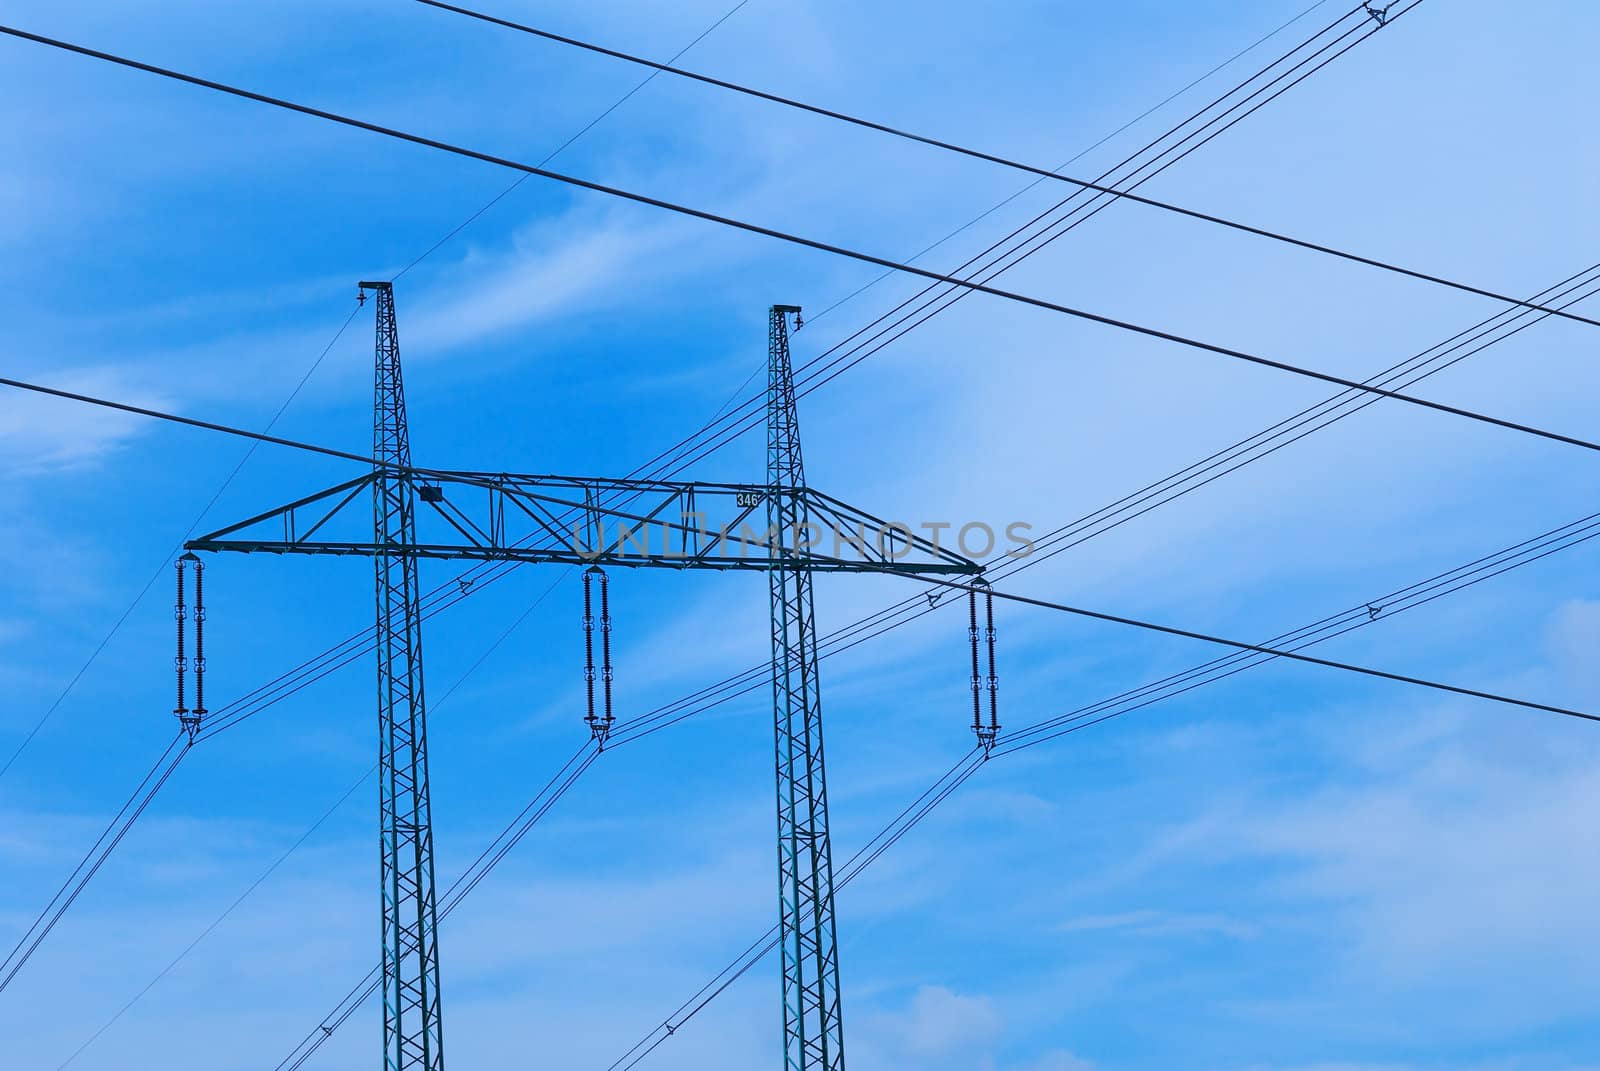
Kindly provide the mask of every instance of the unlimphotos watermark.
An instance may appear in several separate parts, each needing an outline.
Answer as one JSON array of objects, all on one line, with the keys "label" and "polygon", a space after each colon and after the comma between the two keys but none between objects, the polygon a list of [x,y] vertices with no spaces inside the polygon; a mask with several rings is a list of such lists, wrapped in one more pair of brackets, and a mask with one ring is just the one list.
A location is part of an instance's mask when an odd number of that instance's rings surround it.
[{"label": "unlimphotos watermark", "polygon": [[808,520],[789,525],[773,524],[759,530],[744,520],[715,529],[707,528],[705,513],[683,512],[679,524],[655,519],[634,522],[614,521],[609,529],[603,520],[573,527],[572,544],[584,559],[640,557],[689,558],[710,553],[742,559],[767,560],[778,550],[805,556],[864,562],[898,561],[922,557],[954,554],[973,561],[983,561],[998,552],[1011,559],[1023,559],[1035,551],[1031,523],[1017,520],[998,527],[985,522],[922,521],[916,524],[900,521],[842,523]]}]

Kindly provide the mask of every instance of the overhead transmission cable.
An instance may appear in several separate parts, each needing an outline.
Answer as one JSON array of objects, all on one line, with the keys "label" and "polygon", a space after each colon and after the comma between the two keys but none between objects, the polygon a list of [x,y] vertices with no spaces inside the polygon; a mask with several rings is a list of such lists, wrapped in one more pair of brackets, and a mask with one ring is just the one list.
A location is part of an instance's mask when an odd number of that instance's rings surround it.
[{"label": "overhead transmission cable", "polygon": [[[0,26],[1,33],[230,95],[548,179],[617,198],[826,253],[871,264],[1089,322],[1310,379],[1365,390],[1415,406],[1589,450],[1600,451],[1600,444],[1446,403],[1370,386],[1330,373],[1041,298],[930,270],[851,248],[543,168],[377,124],[10,27]],[[344,454],[327,448],[316,448],[321,453]]]}]

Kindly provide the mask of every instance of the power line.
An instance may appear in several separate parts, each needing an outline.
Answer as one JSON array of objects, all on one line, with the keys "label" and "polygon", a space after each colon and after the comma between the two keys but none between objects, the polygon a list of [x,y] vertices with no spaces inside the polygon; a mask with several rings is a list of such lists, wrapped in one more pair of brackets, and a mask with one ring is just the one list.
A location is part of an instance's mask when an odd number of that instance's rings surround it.
[{"label": "power line", "polygon": [[[1216,136],[1217,131],[1198,143],[1188,144],[1200,133],[1231,116],[1235,117],[1221,129],[1226,129],[1277,98],[1300,81],[1375,32],[1370,31],[1286,85],[1279,84],[1330,49],[1337,46],[1354,31],[1347,30],[1342,35],[1301,59],[1244,98],[1229,105],[1216,116],[1156,155],[1154,159],[1143,164],[1131,174],[1118,179],[1121,183],[1133,179],[1132,188],[1139,186],[1182,160]],[[920,291],[879,316],[806,364],[803,395],[824,385],[837,375],[877,352],[883,347],[924,323],[971,293],[952,287],[925,302],[914,311],[900,318],[894,326],[900,327],[913,317],[946,298],[950,299],[886,339],[887,330],[881,331],[846,355],[837,357],[818,368],[819,364],[852,342],[861,338],[905,308],[939,289],[939,284],[928,284]],[[1169,139],[1173,138],[1214,108],[1219,107],[1258,79],[1264,77],[1331,32],[1351,16],[1347,13],[1321,29],[1257,72],[1235,85],[1164,133],[1101,173],[1098,181],[1106,181]],[[1090,218],[1112,202],[1105,200],[1086,214],[1072,218],[1080,209],[1076,207],[1062,219],[1048,223],[1043,230],[1024,239],[1001,255],[982,265],[982,281],[988,282]],[[969,272],[993,252],[1078,200],[1084,191],[1075,189],[1071,194],[1029,220],[960,265],[956,270],[964,273]],[[764,409],[764,395],[759,394],[749,399],[736,411],[721,419],[723,423],[732,420],[743,420],[745,424],[723,436],[721,442],[701,450],[694,459],[702,458],[756,426]],[[887,271],[828,308],[826,313],[894,272]],[[913,261],[984,216],[986,211],[913,257]],[[698,433],[669,448],[668,455],[684,447],[693,447]],[[1035,179],[1033,183],[993,206],[990,212],[1044,180]],[[1254,99],[1269,91],[1269,95],[1253,104]],[[1010,263],[998,266],[1005,257],[1012,257]],[[1027,244],[1038,241],[1034,248],[1026,249]],[[1367,24],[1364,16],[1357,25]],[[684,456],[680,451],[673,461]],[[864,347],[873,342],[878,342],[870,348]],[[1156,162],[1161,166],[1149,170]],[[826,376],[821,373],[836,369]],[[1178,148],[1182,151],[1172,155]]]},{"label": "power line", "polygon": [[[1600,451],[1600,444],[1440,402],[1370,386],[1343,377],[1167,331],[930,270],[861,251],[577,177],[339,114],[2,25],[0,33],[174,80],[487,163],[670,212],[919,277],[1213,354],[1340,386],[1363,390],[1405,403],[1593,451]],[[313,447],[315,451],[360,460],[359,455]],[[200,426],[205,423],[148,412]],[[17,385],[16,381],[0,379],[0,384]],[[269,438],[283,446],[294,444]],[[137,412],[137,407],[116,406]]]},{"label": "power line", "polygon": [[[499,27],[647,68],[658,74],[665,73],[750,97],[1001,166],[1123,200],[1422,281],[1506,303],[1539,309],[1517,298],[1469,284],[1168,202],[1121,190],[1097,182],[1062,174],[1059,168],[1048,169],[878,122],[729,81],[672,66],[672,61],[663,63],[442,0],[415,0],[421,4]],[[1600,322],[1577,314],[1551,310],[1540,310],[1598,328]]]}]

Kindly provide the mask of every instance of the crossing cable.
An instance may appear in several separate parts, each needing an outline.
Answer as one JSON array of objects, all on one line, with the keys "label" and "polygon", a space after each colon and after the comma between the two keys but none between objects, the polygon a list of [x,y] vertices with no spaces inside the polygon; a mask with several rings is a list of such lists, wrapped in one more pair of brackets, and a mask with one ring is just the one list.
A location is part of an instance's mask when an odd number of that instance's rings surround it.
[{"label": "crossing cable", "polygon": [[[294,102],[2,25],[0,33],[226,94],[517,171],[722,226],[982,293],[1009,301],[1306,378],[1369,391],[1397,401],[1593,451],[1600,451],[1600,444],[1437,401],[1363,385],[1355,380],[1153,327],[927,269],[888,258],[612,186]],[[319,452],[354,457],[341,451],[319,448]]]},{"label": "crossing cable", "polygon": [[[1266,642],[1274,646],[1293,643],[1295,651],[1394,616],[1600,537],[1600,513],[1596,513],[1307,625]],[[992,753],[997,757],[1065,735],[1038,736],[1069,720],[1099,713],[1095,724],[1219,681],[1272,659],[1237,652],[1128,691],[1069,715],[1037,722],[1007,736],[1006,746]],[[840,888],[889,849],[985,763],[981,751],[974,749],[900,814],[841,868]],[[777,927],[773,927],[728,967],[656,1027],[669,1035],[775,946]],[[366,997],[375,991],[373,970],[301,1044],[321,1045],[327,1024],[340,1025]],[[653,1050],[654,1031],[611,1066],[614,1071],[646,1045]],[[520,814],[500,836],[526,835]],[[702,706],[695,714],[715,707],[734,697],[723,697]],[[643,734],[619,738],[610,747],[642,739]],[[738,693],[756,692],[770,683],[761,682]],[[646,719],[636,717],[621,724],[633,726]],[[1373,605],[1382,605],[1382,614],[1369,613]],[[278,1068],[300,1067],[285,1060]],[[302,1060],[310,1054],[296,1049]]]},{"label": "crossing cable", "polygon": [[[0,769],[2,779],[76,687],[133,613],[182,548],[182,544],[192,535],[254,454],[260,443],[253,441],[186,530],[178,545],[164,557],[136,595],[56,697],[36,721]],[[345,332],[359,310],[359,306],[346,318],[264,427],[264,431],[270,431],[276,425]]]},{"label": "crossing cable", "polygon": [[[414,0],[420,4],[503,28],[668,74],[779,105],[1008,168],[1130,202],[1448,288],[1505,303],[1525,305],[1523,301],[1498,292],[1234,220],[1061,173],[1060,169],[1048,169],[784,96],[673,66],[671,61],[663,63],[442,0]],[[1580,315],[1558,311],[1553,314],[1600,328],[1600,322]]]},{"label": "crossing cable", "polygon": [[[0,377],[0,385],[24,391],[215,432],[346,460],[355,461],[370,467],[375,464],[374,458],[360,454],[298,440],[290,439],[226,424],[189,417],[151,407],[140,406],[110,398],[86,394],[7,377]],[[421,469],[412,469],[407,471],[428,472]]]}]

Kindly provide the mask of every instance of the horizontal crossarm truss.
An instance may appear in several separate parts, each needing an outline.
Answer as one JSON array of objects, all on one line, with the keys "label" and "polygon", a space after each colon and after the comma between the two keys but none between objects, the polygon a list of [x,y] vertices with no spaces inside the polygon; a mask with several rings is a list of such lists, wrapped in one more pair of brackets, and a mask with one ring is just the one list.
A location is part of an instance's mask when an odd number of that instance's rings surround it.
[{"label": "horizontal crossarm truss", "polygon": [[[376,473],[364,475],[188,542],[187,547],[197,551],[370,556],[399,554],[422,558],[599,564],[609,566],[768,571],[781,552],[792,565],[820,572],[892,572],[972,575],[982,571],[978,564],[915,533],[908,524],[883,520],[809,488],[777,489],[762,485],[410,470],[388,478],[410,481],[416,494],[418,532],[414,545],[381,547],[372,541],[368,505]],[[807,519],[794,530],[774,531],[767,523],[769,496],[796,498],[805,508],[784,513]]]}]

